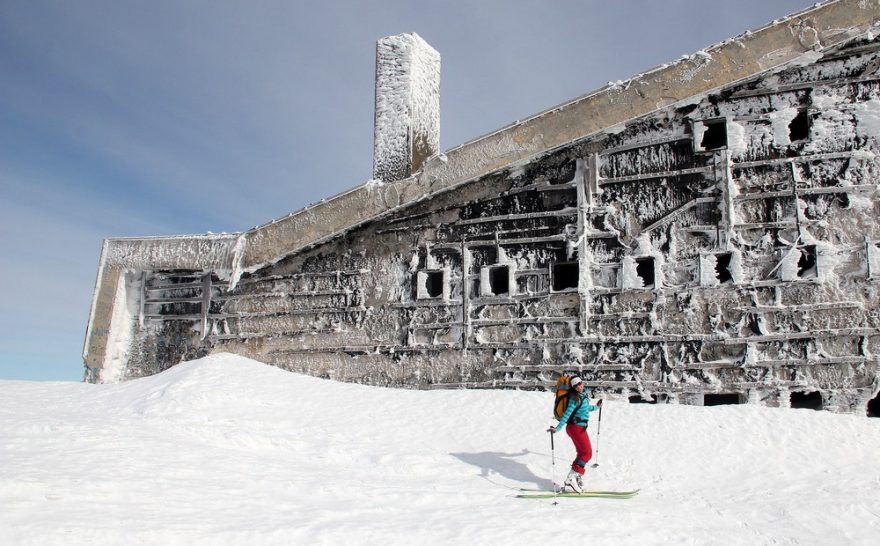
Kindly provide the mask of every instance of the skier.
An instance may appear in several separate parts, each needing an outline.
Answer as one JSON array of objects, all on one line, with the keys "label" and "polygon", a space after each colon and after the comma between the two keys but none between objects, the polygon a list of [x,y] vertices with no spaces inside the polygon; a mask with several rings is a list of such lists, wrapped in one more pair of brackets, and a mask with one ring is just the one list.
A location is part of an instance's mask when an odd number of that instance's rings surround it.
[{"label": "skier", "polygon": [[571,389],[566,409],[556,426],[552,426],[547,430],[554,434],[559,426],[565,425],[565,431],[573,442],[577,453],[576,457],[572,463],[570,471],[564,482],[564,486],[568,486],[576,492],[582,493],[582,479],[586,465],[592,457],[592,448],[587,429],[590,412],[598,409],[602,404],[602,400],[597,401],[597,405],[589,405],[589,392],[585,390],[583,380],[577,376],[573,376],[570,381]]}]

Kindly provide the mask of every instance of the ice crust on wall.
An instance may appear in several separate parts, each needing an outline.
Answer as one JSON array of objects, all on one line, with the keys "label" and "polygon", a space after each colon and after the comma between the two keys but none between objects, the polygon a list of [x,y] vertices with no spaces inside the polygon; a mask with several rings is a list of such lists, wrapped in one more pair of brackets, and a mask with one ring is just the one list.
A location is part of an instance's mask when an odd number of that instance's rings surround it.
[{"label": "ice crust on wall", "polygon": [[125,272],[119,276],[110,328],[110,338],[107,345],[104,361],[105,365],[100,371],[99,380],[103,383],[115,383],[121,381],[125,378],[128,361],[131,353],[136,319],[138,312],[141,283],[137,279],[138,275],[134,272]]},{"label": "ice crust on wall", "polygon": [[188,236],[110,239],[104,258],[106,267],[137,269],[201,269],[230,272],[235,254],[240,251],[238,247],[240,234],[217,234],[215,235],[198,235]]},{"label": "ice crust on wall", "polygon": [[[847,85],[818,83],[777,92],[779,82],[801,83],[816,74],[836,80],[870,63],[866,60],[793,68],[657,112],[436,196],[409,205],[313,248],[245,272],[216,303],[202,347],[230,350],[317,375],[382,384],[534,387],[548,382],[559,370],[576,368],[601,388],[648,396],[660,392],[675,400],[702,404],[701,393],[734,390],[759,403],[786,405],[787,389],[821,390],[827,407],[853,408],[869,388],[877,353],[876,288],[862,279],[875,254],[863,239],[878,240],[876,137],[878,89],[872,82]],[[489,267],[510,264],[510,294],[489,294]],[[718,148],[702,148],[704,121],[722,121],[726,143]],[[425,270],[443,271],[444,285],[438,298],[428,288]],[[556,264],[576,261],[579,278],[574,286],[564,281]],[[636,260],[653,257],[653,286],[646,286]],[[806,111],[810,121],[808,138],[796,135],[792,123]],[[365,189],[381,196],[396,184],[374,180]],[[156,336],[181,335],[164,325]],[[719,256],[729,260],[723,282]],[[502,154],[517,143],[499,140]],[[474,160],[495,161],[491,154]]]},{"label": "ice crust on wall", "polygon": [[791,144],[790,133],[790,125],[800,112],[797,108],[785,108],[772,112],[769,117],[771,124],[771,129],[775,144],[779,146],[786,146]]}]

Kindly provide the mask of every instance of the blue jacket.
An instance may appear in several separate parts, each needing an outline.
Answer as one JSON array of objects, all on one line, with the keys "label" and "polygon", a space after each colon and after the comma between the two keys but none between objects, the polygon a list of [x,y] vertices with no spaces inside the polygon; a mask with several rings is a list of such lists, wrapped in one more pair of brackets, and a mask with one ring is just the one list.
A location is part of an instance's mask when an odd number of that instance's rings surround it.
[{"label": "blue jacket", "polygon": [[589,404],[589,392],[585,389],[582,393],[572,392],[565,411],[555,428],[559,430],[569,422],[586,427],[588,423],[590,412],[597,410],[598,406]]}]

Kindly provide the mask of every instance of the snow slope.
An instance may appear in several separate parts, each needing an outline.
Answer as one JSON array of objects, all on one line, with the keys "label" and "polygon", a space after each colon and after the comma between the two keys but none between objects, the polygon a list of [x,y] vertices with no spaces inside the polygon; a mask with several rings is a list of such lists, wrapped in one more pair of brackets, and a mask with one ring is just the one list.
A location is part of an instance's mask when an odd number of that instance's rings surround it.
[{"label": "snow slope", "polygon": [[[297,375],[233,355],[218,355],[179,365],[159,375],[116,385],[0,381],[0,544],[532,544],[549,541],[567,527],[583,535],[578,541],[593,544],[873,544],[880,530],[880,420],[821,412],[742,406],[705,407],[632,405],[610,401],[604,408],[598,457],[600,467],[588,474],[591,488],[642,488],[633,500],[563,499],[558,502],[515,499],[516,487],[549,487],[552,469],[547,427],[552,397],[547,393],[504,391],[407,391],[338,383]],[[556,437],[556,477],[562,476],[574,452],[567,437]]]}]

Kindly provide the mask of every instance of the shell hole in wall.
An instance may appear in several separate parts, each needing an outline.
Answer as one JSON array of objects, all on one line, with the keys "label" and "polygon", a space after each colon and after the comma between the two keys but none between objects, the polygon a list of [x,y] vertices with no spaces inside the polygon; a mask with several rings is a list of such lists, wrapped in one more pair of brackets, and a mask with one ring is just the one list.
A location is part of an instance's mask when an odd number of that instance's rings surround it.
[{"label": "shell hole in wall", "polygon": [[644,288],[653,288],[655,284],[655,262],[653,258],[640,258],[636,260],[636,273],[642,279]]},{"label": "shell hole in wall", "polygon": [[797,115],[789,124],[789,140],[793,142],[805,140],[809,137],[810,123],[810,119],[808,114],[805,110],[801,110]]},{"label": "shell hole in wall", "polygon": [[559,263],[551,265],[552,291],[561,291],[571,289],[575,289],[578,287],[579,269],[579,264],[576,262],[569,262],[565,263]]},{"label": "shell hole in wall", "polygon": [[428,297],[440,297],[443,292],[443,271],[431,271],[426,273],[426,289]]},{"label": "shell hole in wall", "polygon": [[420,271],[416,274],[415,283],[416,288],[415,292],[418,299],[427,299],[443,297],[445,284],[445,274],[444,270],[428,270],[424,271]]},{"label": "shell hole in wall", "polygon": [[879,393],[868,402],[866,408],[866,412],[868,417],[880,417],[880,393]]},{"label": "shell hole in wall", "polygon": [[817,276],[816,247],[815,245],[809,245],[801,248],[801,255],[798,261],[798,277],[803,278],[811,278]]},{"label": "shell hole in wall", "polygon": [[703,395],[703,406],[731,405],[742,404],[743,402],[743,396],[738,393],[708,393]]},{"label": "shell hole in wall", "polygon": [[727,130],[725,118],[720,120],[708,121],[704,122],[705,127],[700,144],[700,148],[704,151],[710,151],[720,149],[727,146]]},{"label": "shell hole in wall", "polygon": [[730,271],[731,253],[717,254],[716,259],[715,272],[717,280],[721,284],[732,281],[732,276]]},{"label": "shell hole in wall", "polygon": [[489,290],[492,295],[502,295],[509,294],[510,290],[509,281],[510,278],[508,266],[497,266],[489,269]]},{"label": "shell hole in wall", "polygon": [[821,410],[823,406],[822,397],[818,391],[813,391],[811,392],[792,392],[790,395],[790,407],[793,408]]},{"label": "shell hole in wall", "polygon": [[757,336],[764,335],[758,319],[757,315],[749,313],[747,321],[747,325],[752,334]]}]

